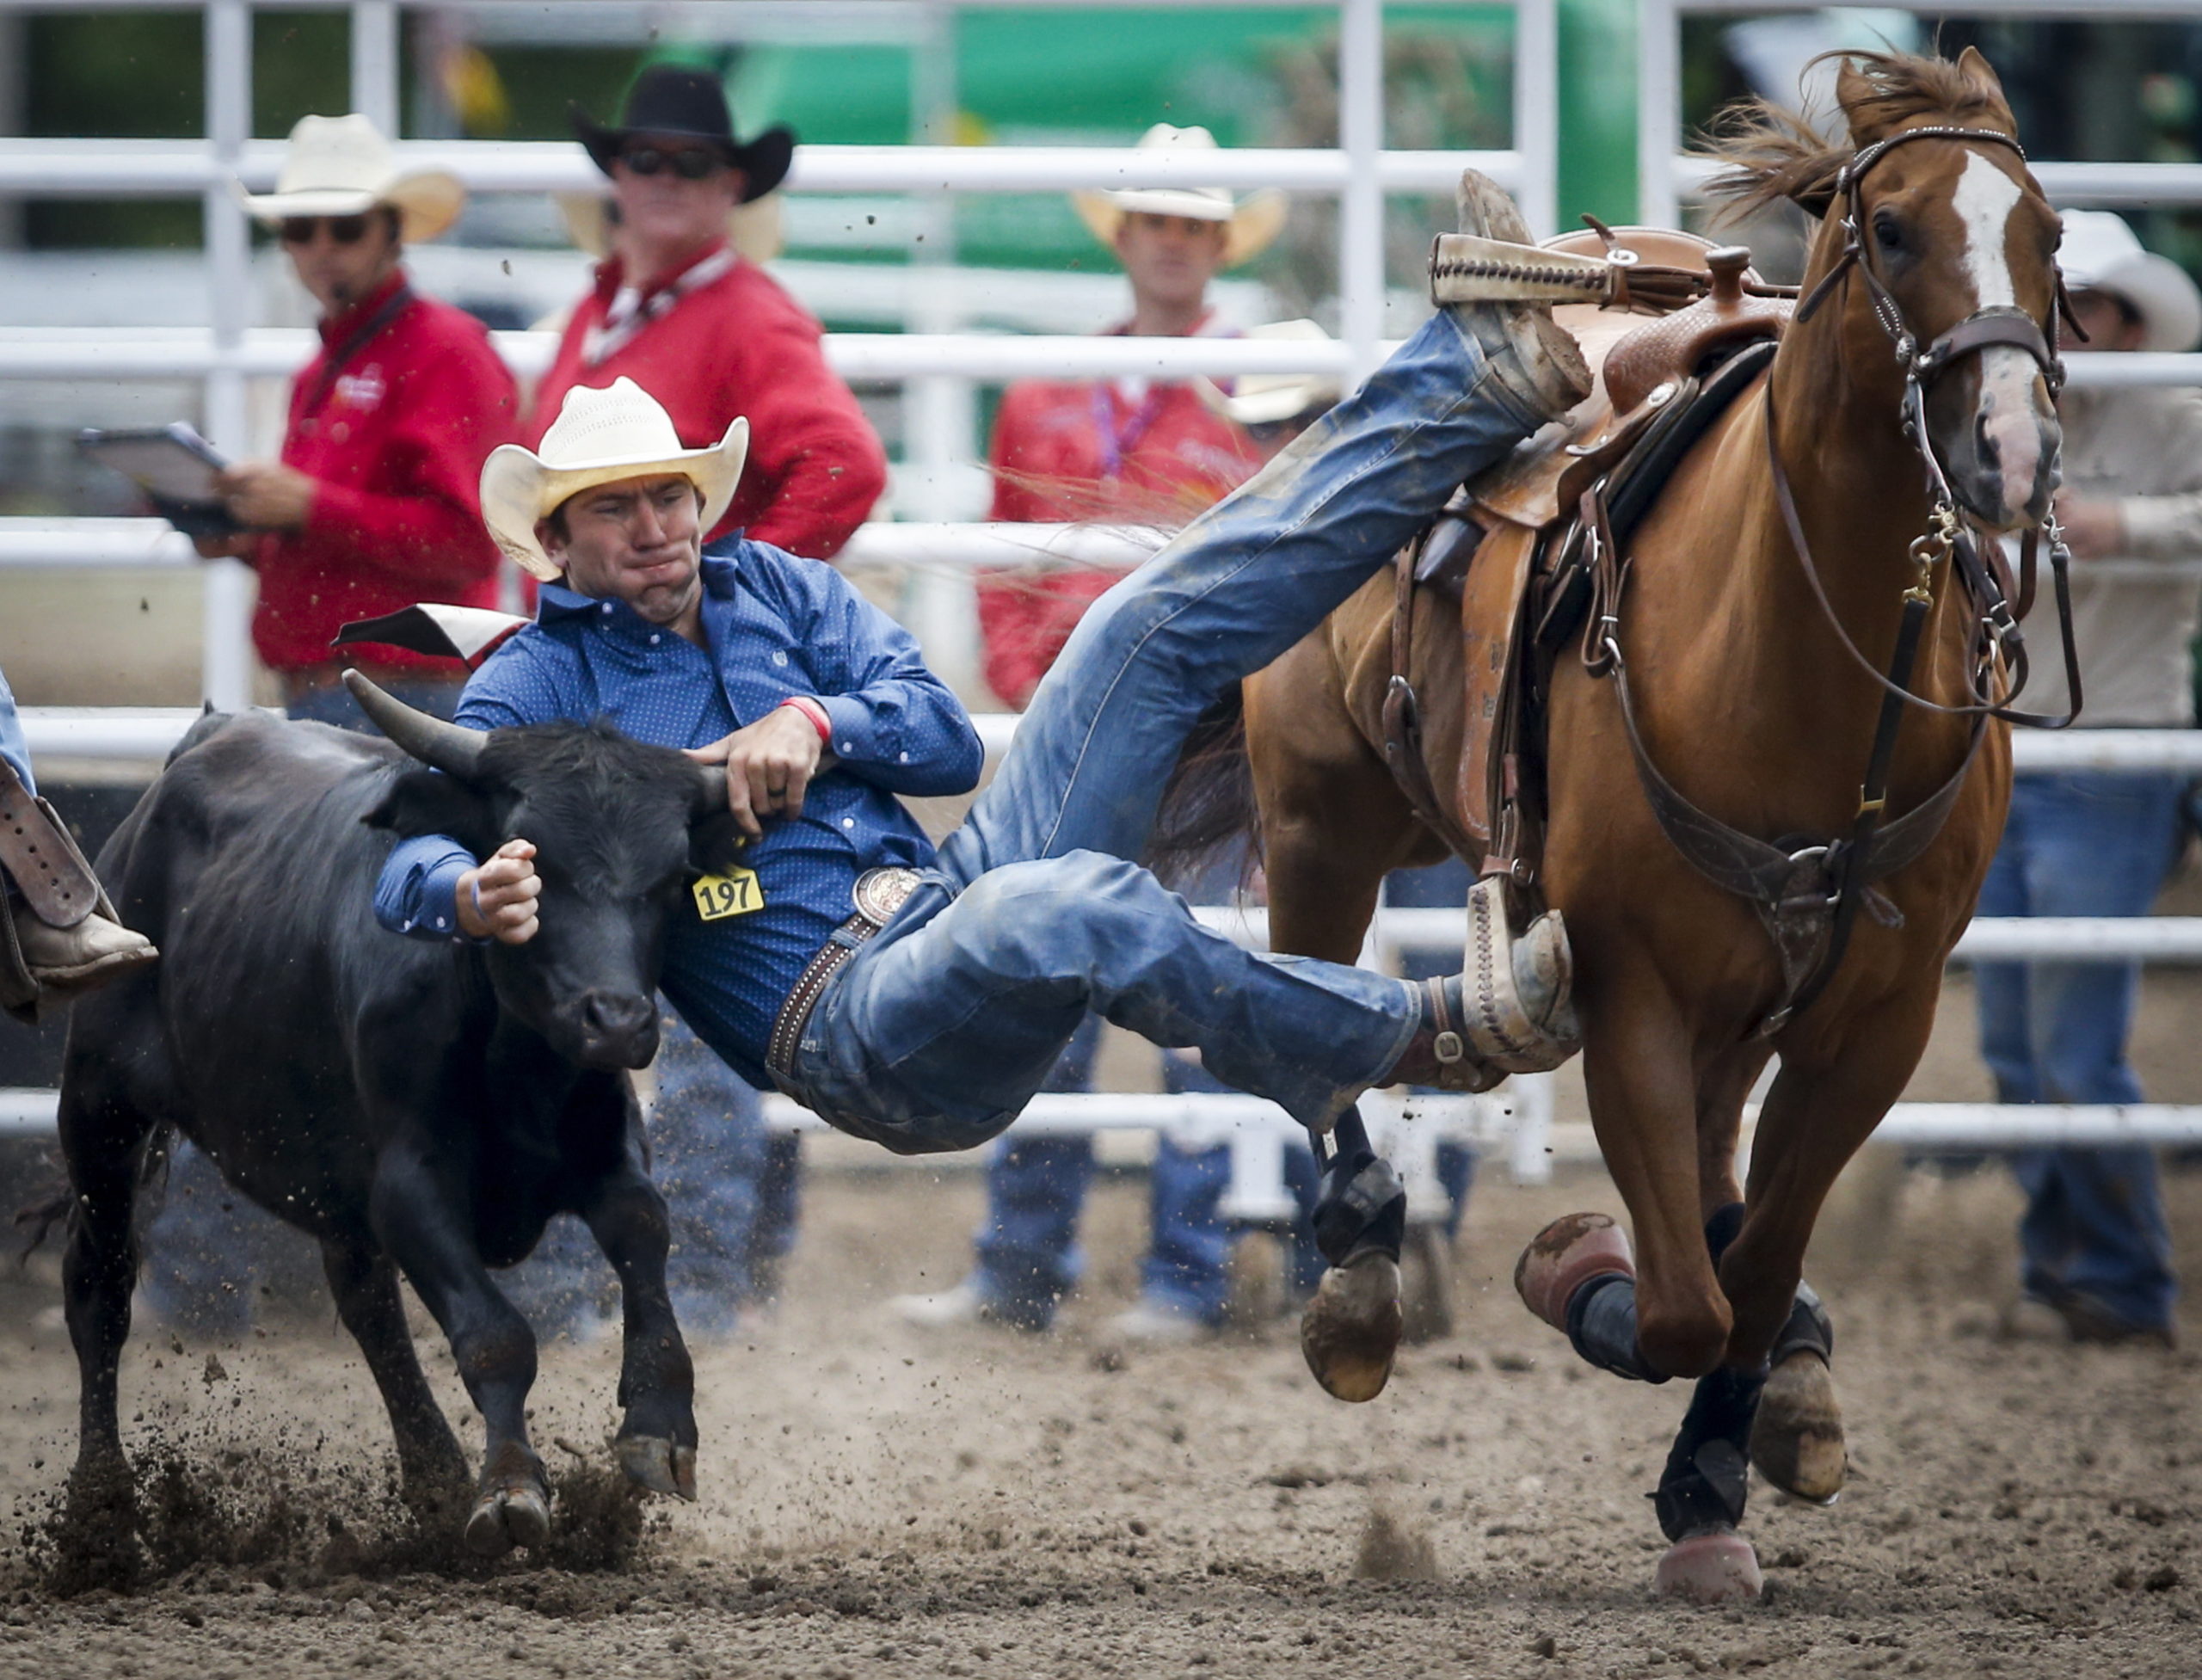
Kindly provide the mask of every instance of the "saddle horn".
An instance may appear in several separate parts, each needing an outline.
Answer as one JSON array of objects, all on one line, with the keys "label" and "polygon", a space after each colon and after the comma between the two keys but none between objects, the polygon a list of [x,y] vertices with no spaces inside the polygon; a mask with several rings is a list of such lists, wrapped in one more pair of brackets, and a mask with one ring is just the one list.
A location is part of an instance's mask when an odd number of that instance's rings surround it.
[{"label": "saddle horn", "polygon": [[488,735],[432,717],[391,697],[355,668],[347,668],[341,679],[366,716],[386,737],[418,760],[465,781],[477,778]]}]

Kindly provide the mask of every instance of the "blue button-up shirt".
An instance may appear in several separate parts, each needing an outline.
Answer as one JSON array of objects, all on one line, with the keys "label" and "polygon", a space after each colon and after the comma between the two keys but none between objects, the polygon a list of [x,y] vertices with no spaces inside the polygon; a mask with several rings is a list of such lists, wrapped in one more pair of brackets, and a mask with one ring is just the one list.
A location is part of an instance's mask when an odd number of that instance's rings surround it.
[{"label": "blue button-up shirt", "polygon": [[[930,865],[934,848],[895,795],[954,795],[976,785],[983,751],[961,704],[924,665],[913,638],[827,565],[737,538],[714,544],[702,559],[704,647],[644,620],[623,602],[593,600],[553,584],[541,589],[537,618],[489,658],[465,686],[456,721],[477,729],[604,716],[636,740],[674,748],[702,747],[762,717],[792,696],[816,698],[833,726],[833,766],[809,785],[800,818],[766,820],[764,838],[744,849],[739,862],[756,872],[764,902],[758,911],[705,922],[688,902],[670,927],[661,987],[696,1032],[750,1083],[770,1088],[764,1053],[777,1012],[809,959],[850,914],[854,878],[869,867]],[[453,936],[457,879],[478,860],[449,836],[404,840],[393,848],[378,883],[375,909],[384,926],[426,938]]]}]

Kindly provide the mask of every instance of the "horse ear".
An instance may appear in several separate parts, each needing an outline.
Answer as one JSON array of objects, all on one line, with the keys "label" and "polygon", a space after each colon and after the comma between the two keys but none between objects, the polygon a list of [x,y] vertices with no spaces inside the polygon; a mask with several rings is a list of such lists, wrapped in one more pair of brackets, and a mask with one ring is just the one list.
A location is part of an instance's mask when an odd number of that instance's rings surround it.
[{"label": "horse ear", "polygon": [[1861,71],[1854,60],[1845,56],[1838,63],[1835,92],[1837,104],[1848,123],[1853,145],[1861,149],[1877,141],[1886,121],[1877,116],[1869,119],[1865,114],[1875,104],[1879,92],[1872,78]]},{"label": "horse ear", "polygon": [[1976,94],[1996,108],[2008,123],[2011,120],[2009,108],[1999,79],[1986,58],[1976,46],[1967,45],[1956,61],[1956,68]]}]

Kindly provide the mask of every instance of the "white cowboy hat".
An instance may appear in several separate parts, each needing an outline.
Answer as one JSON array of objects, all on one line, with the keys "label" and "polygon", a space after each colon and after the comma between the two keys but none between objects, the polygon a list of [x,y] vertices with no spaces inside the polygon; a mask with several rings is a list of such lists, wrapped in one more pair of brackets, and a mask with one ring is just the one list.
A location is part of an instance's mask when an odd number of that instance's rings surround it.
[{"label": "white cowboy hat", "polygon": [[2143,351],[2180,353],[2193,348],[2202,337],[2202,294],[2184,269],[2169,259],[2146,250],[2122,218],[2112,212],[2065,209],[2062,213],[2063,231],[2057,256],[2067,286],[2073,291],[2094,290],[2112,293],[2131,305],[2144,323]]},{"label": "white cowboy hat", "polygon": [[[1264,188],[1239,200],[1221,188],[1168,187],[1073,192],[1072,203],[1092,232],[1104,244],[1114,249],[1116,232],[1126,213],[1140,212],[1227,223],[1228,227],[1222,267],[1233,267],[1252,257],[1270,244],[1282,229],[1288,209],[1287,196],[1279,189]],[[1156,123],[1138,141],[1138,149],[1186,153],[1219,150],[1213,134],[1204,127]]]},{"label": "white cowboy hat", "polygon": [[[1334,374],[1296,372],[1257,373],[1242,374],[1223,381],[1199,380],[1196,386],[1204,403],[1239,425],[1248,427],[1286,422],[1313,409],[1327,408],[1343,395],[1342,379]],[[1329,336],[1316,322],[1302,318],[1255,326],[1246,330],[1246,338],[1276,342],[1329,342]]]},{"label": "white cowboy hat", "polygon": [[306,115],[294,126],[274,194],[242,195],[249,212],[270,224],[292,217],[360,215],[378,205],[389,205],[399,212],[402,239],[415,243],[432,240],[451,227],[465,202],[466,190],[456,176],[441,170],[399,170],[387,140],[366,116],[354,114],[335,118]]},{"label": "white cowboy hat", "polygon": [[563,574],[536,538],[534,527],[569,498],[595,486],[643,477],[677,474],[688,477],[703,496],[698,527],[706,532],[719,521],[731,502],[747,452],[748,422],[737,416],[717,444],[694,450],[684,447],[666,410],[629,378],[621,377],[607,388],[575,387],[569,391],[537,452],[507,443],[491,452],[482,469],[480,496],[485,526],[502,552],[538,580],[553,581]]},{"label": "white cowboy hat", "polygon": [[[728,243],[738,255],[760,264],[779,255],[784,245],[781,195],[776,192],[734,206],[726,221]],[[602,194],[589,192],[562,192],[554,195],[571,240],[577,248],[592,257],[600,259],[610,250],[606,211],[610,200]]]}]

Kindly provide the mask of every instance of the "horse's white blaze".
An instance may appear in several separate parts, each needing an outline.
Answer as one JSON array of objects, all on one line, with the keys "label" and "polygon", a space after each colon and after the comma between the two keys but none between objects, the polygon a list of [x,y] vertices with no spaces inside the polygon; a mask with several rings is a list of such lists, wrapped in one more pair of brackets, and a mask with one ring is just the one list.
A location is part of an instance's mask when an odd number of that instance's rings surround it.
[{"label": "horse's white blaze", "polygon": [[[1996,345],[1979,354],[1979,412],[1986,441],[1994,446],[2002,470],[2003,511],[2008,518],[2016,520],[2028,506],[2042,463],[2040,428],[2033,402],[2033,384],[2039,371],[2032,357],[2015,348]],[[1952,202],[1965,233],[1964,264],[1973,289],[1976,309],[2016,306],[2017,299],[2007,251],[2010,217],[2023,196],[2020,184],[1979,152],[1969,155]]]}]

